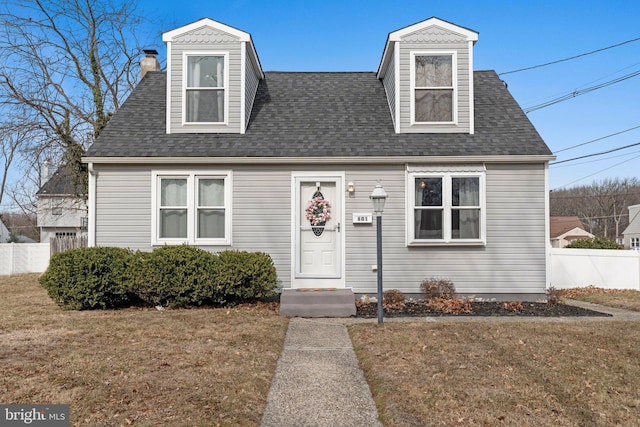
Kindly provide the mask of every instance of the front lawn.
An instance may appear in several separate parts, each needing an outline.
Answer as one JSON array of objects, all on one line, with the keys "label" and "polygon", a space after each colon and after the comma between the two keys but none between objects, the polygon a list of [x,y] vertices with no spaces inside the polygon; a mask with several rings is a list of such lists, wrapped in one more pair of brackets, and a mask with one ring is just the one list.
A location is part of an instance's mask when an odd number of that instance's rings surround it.
[{"label": "front lawn", "polygon": [[387,426],[585,426],[637,425],[640,414],[640,325],[636,322],[608,321],[540,321],[522,320],[503,322],[497,320],[484,322],[386,323],[381,327],[370,324],[352,325],[349,330],[356,353],[371,389],[383,423]]},{"label": "front lawn", "polygon": [[640,311],[640,292],[635,290],[627,290],[607,289],[592,287],[578,288],[565,289],[560,291],[561,295],[567,298],[604,305],[612,307],[636,311]]},{"label": "front lawn", "polygon": [[0,379],[0,403],[70,403],[72,425],[110,426],[125,425],[155,426],[160,425],[244,426],[259,425],[266,403],[267,394],[283,344],[288,322],[285,317],[277,315],[273,305],[256,305],[225,309],[204,308],[159,311],[154,309],[128,309],[113,311],[64,311],[54,304],[37,281],[37,275],[0,276],[0,364],[3,370]]}]

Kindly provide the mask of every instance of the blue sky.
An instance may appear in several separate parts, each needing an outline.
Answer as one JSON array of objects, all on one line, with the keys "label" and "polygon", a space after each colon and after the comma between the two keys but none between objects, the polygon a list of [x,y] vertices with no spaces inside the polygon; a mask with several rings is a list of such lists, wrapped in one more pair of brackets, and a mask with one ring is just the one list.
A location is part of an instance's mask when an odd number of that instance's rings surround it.
[{"label": "blue sky", "polygon": [[[500,73],[561,59],[613,45],[640,37],[640,3],[636,0],[612,0],[608,2],[558,0],[554,1],[430,1],[346,1],[327,0],[320,2],[292,1],[260,1],[240,0],[221,2],[198,0],[179,2],[163,0],[139,0],[139,11],[149,19],[140,30],[140,39],[147,42],[146,47],[158,49],[164,61],[165,49],[161,34],[204,17],[210,18],[251,33],[264,71],[373,71],[377,69],[388,33],[434,16],[480,32],[474,51],[474,70],[492,69]],[[635,127],[636,129],[573,149],[557,153],[558,161],[612,149],[640,142],[640,75],[622,82],[528,114],[528,116],[553,152]],[[524,109],[568,93],[602,83],[640,70],[640,40],[586,57],[534,70],[502,76],[510,91]],[[640,145],[605,155],[550,167],[550,189],[584,185],[607,178],[640,177]],[[12,179],[19,180],[19,171],[13,170]],[[1,207],[12,207],[7,199]]]},{"label": "blue sky", "polygon": [[[261,2],[244,0],[218,2],[195,0],[181,3],[144,0],[139,5],[154,22],[149,34],[160,51],[165,50],[159,34],[204,17],[208,17],[251,33],[264,69],[270,71],[376,71],[388,32],[434,16],[477,31],[480,35],[474,51],[475,70],[494,69],[499,73],[561,59],[640,37],[640,2],[630,0],[601,2],[589,1],[432,1],[342,1],[326,0],[322,2],[288,1]],[[640,75],[616,84],[531,113],[529,117],[552,150],[556,151],[640,125]],[[640,40],[601,53],[535,70],[502,76],[512,94],[522,107],[527,107],[640,70]],[[586,184],[609,177],[631,177],[640,175],[640,145],[591,159],[590,163],[575,162],[550,167],[550,188]],[[558,161],[640,142],[640,128],[558,154]]]},{"label": "blue sky", "polygon": [[[640,3],[636,0],[612,0],[607,2],[587,0],[525,1],[403,1],[346,1],[326,0],[322,2],[233,0],[224,2],[197,0],[182,2],[162,0],[138,0],[140,10],[150,21],[140,31],[140,38],[148,42],[146,46],[158,49],[164,58],[165,48],[161,38],[162,33],[203,18],[208,17],[251,33],[265,71],[373,71],[377,69],[388,33],[434,16],[477,31],[480,35],[474,52],[475,70],[493,69],[500,73],[561,59],[613,45],[640,37]],[[640,142],[640,75],[622,82],[528,114],[528,116],[551,149],[562,160],[613,149]],[[602,83],[640,70],[640,40],[600,53],[534,70],[502,76],[512,94],[522,107],[526,108],[575,91]],[[584,185],[607,178],[640,176],[640,145],[605,155],[550,167],[550,188]],[[561,150],[634,127],[637,129],[566,151]],[[14,180],[19,179],[19,170],[12,171]],[[12,206],[7,199],[1,207]]]}]

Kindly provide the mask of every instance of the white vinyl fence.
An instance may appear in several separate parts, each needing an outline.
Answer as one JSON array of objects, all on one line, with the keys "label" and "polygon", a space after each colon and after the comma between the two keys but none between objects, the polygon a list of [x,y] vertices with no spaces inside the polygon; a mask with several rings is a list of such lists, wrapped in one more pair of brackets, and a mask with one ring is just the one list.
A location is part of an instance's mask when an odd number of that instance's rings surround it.
[{"label": "white vinyl fence", "polygon": [[551,268],[551,285],[557,289],[592,286],[609,289],[627,289],[640,290],[640,251],[630,250],[608,250],[552,248],[550,256]]},{"label": "white vinyl fence", "polygon": [[48,267],[50,256],[50,243],[2,243],[0,246],[0,275],[12,275],[26,273],[37,273],[44,272]]}]

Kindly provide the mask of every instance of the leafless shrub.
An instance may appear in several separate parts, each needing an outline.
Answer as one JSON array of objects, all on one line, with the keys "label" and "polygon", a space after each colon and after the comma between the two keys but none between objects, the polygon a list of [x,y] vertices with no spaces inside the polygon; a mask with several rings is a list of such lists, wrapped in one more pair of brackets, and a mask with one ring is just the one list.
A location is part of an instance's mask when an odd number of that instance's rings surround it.
[{"label": "leafless shrub", "polygon": [[458,314],[468,314],[472,313],[471,301],[467,300],[457,299],[451,298],[437,297],[429,300],[427,304],[431,308],[442,311],[443,313],[460,315]]},{"label": "leafless shrub", "polygon": [[503,302],[503,307],[507,310],[517,313],[521,311],[523,307],[521,302]]},{"label": "leafless shrub", "polygon": [[561,298],[562,298],[563,294],[562,290],[556,289],[555,287],[551,287],[547,289],[547,303],[553,305],[559,303]]},{"label": "leafless shrub", "polygon": [[383,307],[404,307],[406,298],[403,292],[395,289],[391,289],[384,292],[383,297]]},{"label": "leafless shrub", "polygon": [[421,285],[421,289],[425,299],[429,301],[436,298],[447,299],[453,299],[456,293],[455,286],[451,280],[439,278],[430,278],[422,281]]}]

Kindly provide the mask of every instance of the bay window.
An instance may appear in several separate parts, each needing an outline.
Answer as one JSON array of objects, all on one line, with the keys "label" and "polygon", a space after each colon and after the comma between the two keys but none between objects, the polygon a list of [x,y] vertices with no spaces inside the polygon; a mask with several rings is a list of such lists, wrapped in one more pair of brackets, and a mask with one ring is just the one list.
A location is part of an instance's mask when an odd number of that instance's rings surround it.
[{"label": "bay window", "polygon": [[185,90],[184,94],[185,100],[185,123],[225,123],[227,76],[227,54],[185,54]]},{"label": "bay window", "polygon": [[215,172],[153,172],[154,199],[153,224],[154,229],[152,240],[154,244],[230,244],[231,222],[230,208],[231,204],[231,172]]},{"label": "bay window", "polygon": [[484,222],[484,172],[410,172],[408,176],[408,187],[409,191],[408,204],[408,244],[483,244],[485,239]]}]

